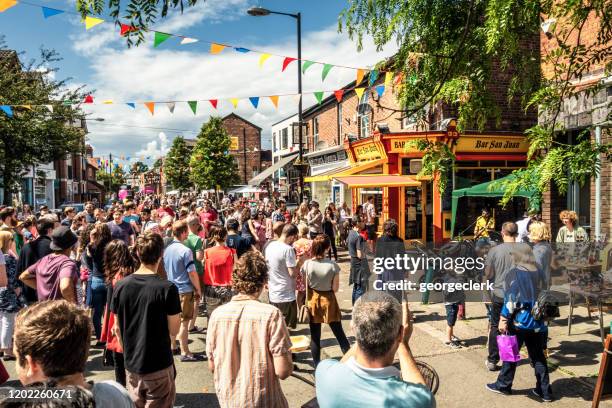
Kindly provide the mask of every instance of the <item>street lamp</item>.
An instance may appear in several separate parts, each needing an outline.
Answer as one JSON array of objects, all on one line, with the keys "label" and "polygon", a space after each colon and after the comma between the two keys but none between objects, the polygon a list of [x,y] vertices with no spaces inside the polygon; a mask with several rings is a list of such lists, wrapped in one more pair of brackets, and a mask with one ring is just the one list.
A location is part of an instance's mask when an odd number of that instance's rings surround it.
[{"label": "street lamp", "polygon": [[298,62],[297,66],[298,78],[298,92],[300,96],[298,104],[298,120],[299,124],[298,129],[298,136],[299,150],[297,163],[293,164],[299,169],[299,196],[300,204],[303,200],[304,177],[303,174],[303,136],[302,113],[302,97],[301,99],[302,89],[301,54],[301,13],[294,14],[274,11],[259,7],[251,7],[246,13],[252,16],[266,16],[273,14],[288,16],[296,19],[297,25],[297,58]]}]

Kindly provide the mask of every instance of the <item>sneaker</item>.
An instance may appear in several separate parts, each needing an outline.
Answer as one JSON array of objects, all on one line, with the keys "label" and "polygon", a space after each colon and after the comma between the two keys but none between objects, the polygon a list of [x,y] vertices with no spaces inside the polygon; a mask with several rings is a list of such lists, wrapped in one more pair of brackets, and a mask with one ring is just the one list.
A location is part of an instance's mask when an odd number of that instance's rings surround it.
[{"label": "sneaker", "polygon": [[497,364],[489,361],[490,360],[485,360],[485,364],[487,369],[490,371],[497,371],[498,369],[498,368]]},{"label": "sneaker", "polygon": [[451,341],[449,342],[445,342],[445,346],[446,345],[452,349],[458,349],[462,348],[461,344],[455,341]]},{"label": "sneaker", "polygon": [[509,390],[504,390],[499,388],[496,383],[489,383],[491,384],[486,384],[486,389],[492,392],[504,395],[510,395],[513,393]]},{"label": "sneaker", "polygon": [[193,362],[204,361],[204,360],[201,356],[193,355],[183,355],[180,357],[180,361],[183,362]]},{"label": "sneaker", "polygon": [[462,340],[457,337],[453,335],[452,337],[451,335],[451,341],[458,342],[456,343],[461,343]]},{"label": "sneaker", "polygon": [[544,402],[552,402],[552,397],[544,397],[539,390],[535,389],[532,389],[531,391],[533,395],[537,397]]}]

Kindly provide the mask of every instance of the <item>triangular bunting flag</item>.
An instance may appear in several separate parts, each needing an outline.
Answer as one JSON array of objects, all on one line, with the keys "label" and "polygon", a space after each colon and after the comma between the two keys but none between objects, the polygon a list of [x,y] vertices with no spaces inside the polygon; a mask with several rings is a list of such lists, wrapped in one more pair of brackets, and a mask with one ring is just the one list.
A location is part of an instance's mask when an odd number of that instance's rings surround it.
[{"label": "triangular bunting flag", "polygon": [[241,47],[234,47],[235,51],[242,53],[246,53],[250,52],[250,49],[245,48]]},{"label": "triangular bunting flag", "polygon": [[153,102],[145,102],[144,104],[150,112],[153,116],[154,115],[155,103]]},{"label": "triangular bunting flag", "polygon": [[323,98],[324,92],[322,91],[317,91],[319,92],[314,92],[314,95],[318,103],[321,104]]},{"label": "triangular bunting flag", "polygon": [[120,34],[121,36],[125,36],[128,33],[133,31],[137,31],[137,28],[131,25],[121,23],[120,26]]},{"label": "triangular bunting flag", "polygon": [[103,19],[87,16],[85,18],[85,24],[86,30],[88,30],[99,24],[103,23],[104,21]]},{"label": "triangular bunting flag", "polygon": [[84,103],[87,104],[91,104],[95,101],[94,100],[92,95],[87,95],[84,100]]},{"label": "triangular bunting flag", "polygon": [[365,71],[362,69],[357,69],[356,80],[356,85],[359,85],[363,79],[364,75],[365,75]]},{"label": "triangular bunting flag", "polygon": [[377,93],[380,99],[382,96],[385,90],[385,85],[380,85],[375,88]]},{"label": "triangular bunting flag", "polygon": [[45,106],[49,111],[49,112],[53,113],[54,109],[52,105],[45,105]]},{"label": "triangular bunting flag", "polygon": [[395,85],[399,85],[402,82],[403,78],[403,72],[401,72],[396,76],[395,81]]},{"label": "triangular bunting flag", "polygon": [[13,112],[11,106],[7,105],[0,105],[0,110],[1,110],[10,118],[14,117],[13,116]]},{"label": "triangular bunting flag", "polygon": [[154,47],[157,47],[173,35],[165,33],[155,31],[154,34]]},{"label": "triangular bunting flag", "polygon": [[170,112],[172,115],[174,112],[175,106],[175,102],[168,102],[167,105]]},{"label": "triangular bunting flag", "polygon": [[391,71],[385,73],[385,80],[384,82],[385,86],[390,86],[392,82],[393,76],[393,72],[389,72]]},{"label": "triangular bunting flag", "polygon": [[339,104],[340,102],[341,104],[344,92],[344,91],[345,90],[342,89],[334,91],[334,94]]},{"label": "triangular bunting flag", "polygon": [[197,109],[197,101],[189,101],[187,102],[189,106],[194,114],[195,116]]},{"label": "triangular bunting flag", "polygon": [[214,109],[217,109],[218,100],[216,99],[213,99],[209,100],[209,101],[211,105],[212,105]]},{"label": "triangular bunting flag", "polygon": [[238,108],[237,107],[239,100],[238,98],[231,98],[230,100],[234,108]]},{"label": "triangular bunting flag", "polygon": [[273,96],[269,96],[269,98],[275,107],[276,108],[278,108],[279,95],[275,95]]},{"label": "triangular bunting flag", "polygon": [[369,82],[370,86],[372,86],[378,77],[378,70],[372,70],[370,73],[369,78]]},{"label": "triangular bunting flag", "polygon": [[296,58],[289,57],[285,57],[285,58],[282,65],[282,72],[284,72],[284,71],[290,63],[296,60]]},{"label": "triangular bunting flag", "polygon": [[113,104],[113,101],[111,100],[105,100],[104,99],[103,104]]},{"label": "triangular bunting flag", "polygon": [[257,109],[259,101],[259,97],[249,97],[249,99],[254,108]]},{"label": "triangular bunting flag", "polygon": [[296,94],[295,96],[294,94],[294,99],[297,104],[301,101],[302,95],[303,94]]},{"label": "triangular bunting flag", "polygon": [[133,109],[135,109],[135,103],[131,102],[129,102],[125,104],[127,105]]},{"label": "triangular bunting flag", "polygon": [[200,40],[193,38],[185,37],[181,40],[180,44],[183,45],[194,43],[198,42]]},{"label": "triangular bunting flag", "polygon": [[[14,0],[0,0],[0,12],[3,12],[16,5],[18,1]],[[12,118],[12,113],[11,116]]]},{"label": "triangular bunting flag", "polygon": [[43,17],[46,19],[53,16],[64,13],[64,11],[47,7],[42,6]]},{"label": "triangular bunting flag", "polygon": [[361,100],[362,96],[364,92],[365,88],[361,87],[359,88],[355,88],[354,90],[357,95],[359,100]]},{"label": "triangular bunting flag", "polygon": [[213,43],[211,43],[210,48],[210,53],[213,54],[218,54],[226,48],[226,46],[221,44]]},{"label": "triangular bunting flag", "polygon": [[323,82],[326,78],[326,77],[332,68],[334,66],[330,64],[325,64],[322,71],[322,78]]},{"label": "triangular bunting flag", "polygon": [[302,73],[305,73],[308,68],[314,64],[316,63],[312,61],[304,61],[302,65]]},{"label": "triangular bunting flag", "polygon": [[262,54],[259,59],[259,64],[260,68],[262,67],[264,63],[271,55],[269,54]]},{"label": "triangular bunting flag", "polygon": [[65,106],[70,106],[74,103],[72,101],[66,100],[68,101],[64,101],[61,103]]},{"label": "triangular bunting flag", "polygon": [[23,108],[28,110],[32,110],[32,106],[30,105],[19,105]]}]

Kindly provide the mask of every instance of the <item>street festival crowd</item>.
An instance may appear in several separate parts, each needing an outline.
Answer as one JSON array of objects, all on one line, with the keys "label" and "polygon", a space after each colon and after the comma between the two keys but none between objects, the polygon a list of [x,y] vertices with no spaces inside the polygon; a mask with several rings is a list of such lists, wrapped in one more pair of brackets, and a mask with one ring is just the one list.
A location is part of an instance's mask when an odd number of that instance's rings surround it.
[{"label": "street festival crowd", "polygon": [[[411,353],[412,318],[407,303],[397,291],[367,290],[371,278],[367,256],[393,256],[406,250],[395,220],[384,221],[382,236],[377,239],[378,215],[371,198],[352,215],[345,203],[338,209],[333,203],[322,209],[316,201],[304,202],[291,212],[282,200],[251,200],[228,197],[217,203],[185,195],[180,198],[139,195],[104,209],[87,202],[82,213],[67,206],[60,215],[43,206],[36,214],[29,208],[0,207],[0,348],[4,361],[15,360],[19,380],[25,388],[71,392],[71,407],[173,407],[176,394],[176,364],[203,363],[213,372],[216,395],[222,407],[288,407],[280,384],[294,369],[290,332],[298,323],[308,323],[319,407],[385,406],[433,407],[436,403]],[[495,287],[487,304],[490,322],[487,369],[500,371],[496,382],[485,385],[490,391],[510,395],[517,362],[501,361],[496,338],[500,333],[515,333],[520,347],[525,344],[537,379],[533,394],[543,402],[553,399],[546,360],[547,328],[545,315],[533,313],[539,291],[549,283],[552,253],[550,228],[531,213],[520,222],[505,222],[501,228],[503,242],[489,249],[483,274]],[[353,305],[351,327],[356,343],[351,345],[341,324],[342,315],[336,296],[339,286],[338,246],[348,248]],[[88,382],[84,374],[91,346],[103,349],[104,364],[114,367],[116,381]],[[462,343],[452,332],[456,321],[464,312],[465,297],[458,291],[444,294],[447,317],[447,346],[460,349]],[[328,323],[344,355],[341,360],[321,360],[321,326]],[[564,224],[556,239],[569,243],[586,235],[571,211],[560,214]],[[475,223],[479,246],[489,248],[489,233],[496,229],[487,209]],[[205,354],[194,354],[189,347],[189,336],[206,336]],[[62,406],[62,394],[47,394],[46,407]],[[0,406],[40,406],[33,402],[14,402],[9,395]],[[197,315],[207,316],[207,327],[196,326]],[[390,281],[403,278],[383,272],[379,279]]]}]

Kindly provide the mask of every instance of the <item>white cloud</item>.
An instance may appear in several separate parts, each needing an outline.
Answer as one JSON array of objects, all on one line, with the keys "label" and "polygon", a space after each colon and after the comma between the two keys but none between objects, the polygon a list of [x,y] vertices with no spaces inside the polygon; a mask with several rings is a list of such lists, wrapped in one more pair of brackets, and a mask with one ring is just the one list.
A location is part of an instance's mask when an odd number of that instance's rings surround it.
[{"label": "white cloud", "polygon": [[[260,70],[258,63],[260,54],[252,53],[241,54],[230,48],[217,55],[210,55],[205,43],[196,44],[153,49],[150,45],[129,49],[107,49],[92,61],[89,87],[96,90],[94,97],[98,103],[106,99],[115,99],[115,105],[96,105],[83,107],[93,117],[105,117],[105,122],[90,122],[89,127],[89,139],[98,153],[130,156],[140,151],[161,152],[163,148],[158,134],[161,127],[171,140],[180,133],[187,138],[194,138],[202,124],[212,115],[224,116],[233,111],[261,127],[263,148],[269,147],[270,124],[297,112],[297,102],[294,96],[281,96],[277,110],[268,98],[260,98],[258,110],[254,109],[248,99],[249,96],[297,94],[296,62],[292,62],[285,72],[281,72],[282,57],[270,57]],[[344,34],[337,34],[335,26],[313,33],[307,33],[303,38],[303,56],[315,60],[355,67],[368,67],[393,54],[394,48],[378,53],[371,41],[364,41],[364,50],[358,53],[354,42]],[[321,65],[313,65],[303,77],[303,92],[336,90],[355,79],[355,70],[333,67],[325,82],[321,81]],[[141,103],[147,101],[172,101],[204,100],[219,98],[218,111],[205,101],[198,102],[197,116],[193,114],[186,102],[178,102],[173,115],[163,103],[156,104],[154,117]],[[239,45],[252,49],[269,51],[276,54],[295,56],[295,45],[293,41],[284,39],[276,43]],[[316,103],[312,94],[305,94],[303,98],[304,108]],[[235,111],[228,98],[242,98]],[[135,110],[119,102],[141,102]],[[131,127],[110,126],[125,123]]]},{"label": "white cloud", "polygon": [[135,155],[138,157],[144,156],[145,157],[151,157],[153,159],[164,155],[169,151],[168,144],[168,138],[164,132],[160,132],[158,135],[158,140],[154,140],[147,143],[145,148],[140,150],[136,151]]}]

